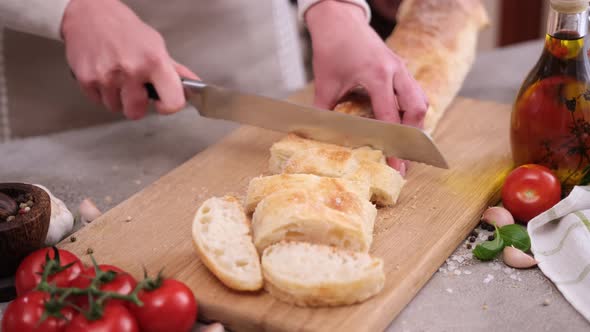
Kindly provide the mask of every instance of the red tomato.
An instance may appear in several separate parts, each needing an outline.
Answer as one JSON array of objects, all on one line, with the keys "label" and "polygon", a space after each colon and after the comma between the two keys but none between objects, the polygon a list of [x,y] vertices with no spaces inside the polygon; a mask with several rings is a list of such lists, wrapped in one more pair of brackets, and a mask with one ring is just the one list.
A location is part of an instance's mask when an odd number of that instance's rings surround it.
[{"label": "red tomato", "polygon": [[509,174],[505,181],[502,191],[502,199],[504,207],[509,210],[515,219],[526,224],[533,218],[552,207],[561,200],[561,186],[559,181],[555,175],[547,168],[543,166],[532,164],[519,166]]},{"label": "red tomato", "polygon": [[89,320],[82,314],[76,316],[67,326],[63,332],[138,332],[139,330],[137,322],[127,308],[119,304],[109,303],[104,308],[102,317],[96,320]]},{"label": "red tomato", "polygon": [[[45,260],[47,253],[51,259],[54,259],[54,248],[48,247],[37,250],[26,257],[20,264],[15,275],[15,285],[17,293],[20,296],[35,288],[41,280],[41,274],[45,265]],[[76,255],[66,250],[58,249],[60,260],[60,266],[65,266],[73,262],[72,266],[62,271],[53,274],[48,277],[48,282],[61,287],[67,287],[75,279],[76,279],[83,269],[83,265]]]},{"label": "red tomato", "polygon": [[[102,264],[98,267],[103,271],[113,271],[117,273],[115,278],[111,282],[101,284],[98,288],[105,291],[115,292],[120,294],[127,295],[133,291],[137,284],[136,280],[131,275],[117,267],[110,265]],[[86,288],[90,286],[91,281],[96,275],[94,267],[92,266],[83,270],[83,271],[70,285],[71,287]],[[87,307],[88,301],[86,296],[80,296],[74,301],[79,305],[83,307]],[[110,300],[113,301],[123,303],[123,300]]]},{"label": "red tomato", "polygon": [[171,279],[164,279],[159,287],[153,290],[143,290],[138,294],[139,298],[144,304],[140,307],[131,303],[130,307],[131,311],[136,318],[142,331],[148,332],[173,331],[182,332],[191,330],[196,321],[197,315],[197,303],[190,289],[184,283]]},{"label": "red tomato", "polygon": [[56,332],[63,331],[68,321],[72,319],[75,313],[73,309],[68,307],[59,310],[67,320],[51,316],[40,324],[39,323],[45,309],[45,303],[50,297],[48,293],[37,291],[32,291],[20,297],[19,297],[8,305],[4,314],[2,321],[1,330],[5,332],[26,332],[30,331],[49,332]]}]

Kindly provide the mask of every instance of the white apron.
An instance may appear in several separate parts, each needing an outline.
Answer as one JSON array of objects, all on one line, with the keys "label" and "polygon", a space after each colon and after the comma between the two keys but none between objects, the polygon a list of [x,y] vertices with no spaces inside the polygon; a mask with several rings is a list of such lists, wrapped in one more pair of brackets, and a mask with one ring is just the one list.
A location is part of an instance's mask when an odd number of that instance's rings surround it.
[{"label": "white apron", "polygon": [[[248,0],[173,0],[165,1],[130,0],[125,1],[142,19],[163,34],[171,56],[198,74],[203,80],[223,86],[277,97],[303,86],[305,81],[301,51],[295,17],[295,10],[287,0],[252,1]],[[93,125],[122,118],[120,114],[113,114],[85,99],[70,75],[64,56],[63,45],[57,42],[5,29],[0,41],[2,48],[0,55],[0,141]]]}]

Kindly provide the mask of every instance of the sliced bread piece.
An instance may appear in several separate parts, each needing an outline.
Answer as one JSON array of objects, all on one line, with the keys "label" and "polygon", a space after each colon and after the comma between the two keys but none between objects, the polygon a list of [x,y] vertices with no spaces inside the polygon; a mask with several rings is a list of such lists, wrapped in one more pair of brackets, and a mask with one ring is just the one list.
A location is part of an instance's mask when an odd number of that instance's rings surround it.
[{"label": "sliced bread piece", "polygon": [[365,161],[369,161],[376,162],[383,164],[386,164],[386,159],[382,151],[373,149],[369,147],[359,147],[361,148],[353,149],[352,151],[355,158],[361,162]]},{"label": "sliced bread piece", "polygon": [[368,183],[365,178],[359,177],[362,181],[325,177],[309,174],[281,174],[270,176],[253,178],[249,184],[245,203],[246,213],[253,213],[256,207],[261,200],[270,195],[281,190],[298,189],[302,189],[326,193],[336,191],[344,191],[353,192],[365,200],[369,200],[371,196]]},{"label": "sliced bread piece", "polygon": [[353,154],[352,150],[346,149],[337,149],[321,147],[315,147],[294,152],[288,160],[283,164],[282,173],[293,174],[300,173],[331,177],[341,177],[358,169],[359,163]]},{"label": "sliced bread piece", "polygon": [[314,243],[331,245],[347,249],[365,252],[369,250],[371,244],[374,224],[377,213],[376,207],[368,201],[351,192],[340,190],[322,192],[302,189],[280,190],[268,196],[259,203],[253,215],[252,223],[254,243],[260,253],[270,245],[284,240],[303,241]]},{"label": "sliced bread piece", "polygon": [[383,261],[366,253],[359,253],[322,245],[317,245],[301,242],[282,242],[266,248],[262,256],[262,266],[265,283],[265,289],[272,295],[280,300],[300,306],[308,307],[348,305],[364,301],[380,292],[384,285],[385,277],[383,269]]},{"label": "sliced bread piece", "polygon": [[271,172],[276,174],[281,173],[285,163],[295,152],[305,150],[312,148],[321,148],[341,151],[345,151],[348,149],[337,145],[319,142],[303,138],[295,134],[289,134],[272,145],[270,150],[271,154],[269,162],[269,169]]},{"label": "sliced bread piece", "polygon": [[271,156],[269,162],[269,169],[272,173],[277,174],[282,173],[286,164],[296,152],[314,149],[320,149],[320,158],[324,154],[328,154],[328,156],[323,156],[323,159],[329,159],[331,154],[336,160],[341,159],[343,155],[346,155],[352,152],[353,156],[359,161],[371,161],[380,162],[385,164],[385,158],[382,151],[373,149],[369,147],[362,147],[354,149],[333,144],[325,143],[303,138],[294,134],[289,134],[272,145],[270,151]]},{"label": "sliced bread piece", "polygon": [[238,199],[230,196],[226,196],[222,198],[214,197],[206,200],[198,210],[193,220],[192,231],[193,242],[200,258],[204,264],[226,286],[233,289],[243,291],[254,291],[262,288],[262,277],[259,256],[253,244],[250,229],[250,223]]},{"label": "sliced bread piece", "polygon": [[348,173],[343,178],[351,180],[355,182],[364,183],[368,182],[370,186],[371,197],[370,200],[381,206],[389,206],[395,204],[406,181],[399,172],[384,163],[369,161],[361,161],[358,168],[352,172]]},{"label": "sliced bread piece", "polygon": [[365,147],[351,149],[335,145],[318,142],[306,139],[290,134],[271,147],[270,167],[272,172],[287,174],[311,174],[328,177],[343,178],[360,182],[365,182],[369,184],[371,193],[370,200],[381,206],[387,206],[395,204],[404,185],[405,181],[398,171],[388,166],[381,151]]}]

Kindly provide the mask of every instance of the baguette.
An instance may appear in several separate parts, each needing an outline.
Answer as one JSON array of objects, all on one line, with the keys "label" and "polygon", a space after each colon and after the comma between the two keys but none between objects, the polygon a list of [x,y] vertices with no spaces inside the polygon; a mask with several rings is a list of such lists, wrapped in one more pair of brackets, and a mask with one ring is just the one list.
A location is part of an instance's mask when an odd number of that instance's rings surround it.
[{"label": "baguette", "polygon": [[253,215],[252,223],[254,243],[259,252],[273,244],[285,240],[304,241],[314,243],[330,245],[352,250],[367,252],[372,242],[373,228],[377,212],[375,206],[368,201],[351,192],[340,190],[336,190],[328,192],[320,192],[301,189],[281,190],[266,197],[259,203]]},{"label": "baguette", "polygon": [[[425,117],[424,124],[425,131],[429,133],[433,132],[440,119],[458,92],[467,74],[473,63],[476,51],[477,37],[480,30],[489,24],[489,18],[480,0],[404,0],[398,11],[396,27],[386,43],[395,53],[404,59],[408,69],[427,95],[430,105]],[[373,117],[370,105],[370,101],[366,96],[358,95],[347,98],[335,107],[335,111],[367,117]]]},{"label": "baguette", "polygon": [[262,277],[259,256],[252,242],[252,238],[250,234],[250,224],[239,201],[235,197],[227,196],[222,198],[214,197],[204,202],[198,210],[193,221],[192,230],[193,243],[201,260],[208,269],[226,286],[235,290],[246,291],[254,291],[262,288]]},{"label": "baguette", "polygon": [[246,212],[249,214],[253,213],[256,207],[262,199],[272,194],[281,190],[300,189],[316,192],[326,193],[344,191],[354,193],[363,199],[369,200],[371,195],[369,190],[369,186],[365,178],[361,178],[357,181],[342,179],[323,177],[310,174],[282,174],[263,177],[258,177],[251,180],[248,187],[245,203]]},{"label": "baguette", "polygon": [[346,305],[362,302],[380,292],[384,286],[385,276],[383,270],[383,263],[381,259],[372,257],[365,253],[357,253],[322,245],[296,242],[283,242],[266,248],[262,256],[262,267],[265,280],[265,289],[272,295],[282,301],[305,307],[331,306]]}]

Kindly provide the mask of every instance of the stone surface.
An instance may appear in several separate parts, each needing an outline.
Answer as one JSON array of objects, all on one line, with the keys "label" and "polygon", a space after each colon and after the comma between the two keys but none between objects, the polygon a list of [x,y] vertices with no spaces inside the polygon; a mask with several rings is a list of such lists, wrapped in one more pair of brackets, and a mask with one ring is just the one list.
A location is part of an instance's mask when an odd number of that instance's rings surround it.
[{"label": "stone surface", "polygon": [[[137,122],[123,122],[8,143],[0,146],[0,180],[40,183],[46,186],[62,199],[74,213],[82,199],[89,197],[94,200],[99,208],[106,211],[146,186],[222,137],[236,126],[200,118],[190,109],[170,117],[153,117]],[[473,260],[463,243],[391,325],[390,331],[473,331],[492,330],[515,331],[581,331],[590,329],[590,324],[570,306],[549,280],[537,268],[523,271],[508,269],[500,262],[483,263]],[[523,78],[539,56],[542,44],[534,42],[480,54],[461,91],[461,96],[512,103]],[[0,303],[0,315],[5,306]]]}]

